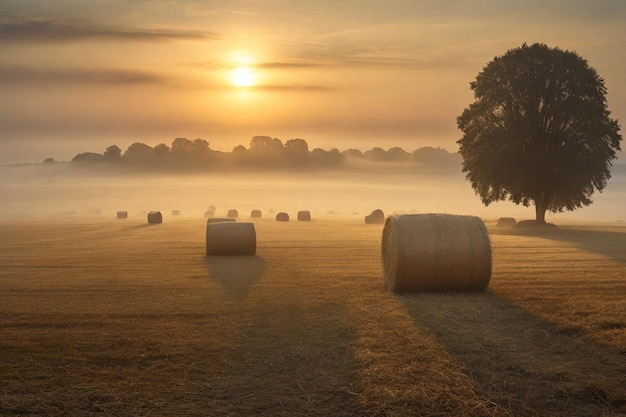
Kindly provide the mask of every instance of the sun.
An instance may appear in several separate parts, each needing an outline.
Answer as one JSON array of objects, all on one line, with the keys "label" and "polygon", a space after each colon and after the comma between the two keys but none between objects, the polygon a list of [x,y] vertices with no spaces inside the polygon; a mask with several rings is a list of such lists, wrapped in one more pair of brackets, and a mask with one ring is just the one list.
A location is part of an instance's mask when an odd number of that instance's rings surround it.
[{"label": "sun", "polygon": [[254,86],[256,82],[256,74],[248,67],[241,66],[236,68],[231,71],[230,76],[230,80],[233,85],[237,87],[247,87]]}]

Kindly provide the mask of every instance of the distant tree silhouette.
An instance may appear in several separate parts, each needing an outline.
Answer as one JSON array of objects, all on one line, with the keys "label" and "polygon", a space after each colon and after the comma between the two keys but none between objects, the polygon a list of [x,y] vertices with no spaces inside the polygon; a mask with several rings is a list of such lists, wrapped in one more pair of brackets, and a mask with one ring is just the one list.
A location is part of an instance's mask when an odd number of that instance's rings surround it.
[{"label": "distant tree silhouette", "polygon": [[427,166],[436,167],[446,167],[453,165],[460,164],[460,155],[451,153],[442,148],[438,147],[425,146],[417,149],[412,153],[411,158],[414,162]]},{"label": "distant tree silhouette", "polygon": [[80,153],[73,157],[72,162],[83,163],[96,163],[104,161],[104,157],[102,154],[90,152],[86,152],[84,153]]},{"label": "distant tree silhouette", "polygon": [[129,163],[136,164],[150,164],[154,162],[156,156],[153,148],[148,145],[139,142],[135,142],[129,146],[123,155],[123,160]]},{"label": "distant tree silhouette", "polygon": [[351,148],[343,151],[342,153],[345,157],[350,158],[361,159],[363,158],[363,154],[359,149]]},{"label": "distant tree silhouette", "polygon": [[326,167],[333,166],[337,166],[343,163],[345,156],[340,153],[338,149],[334,148],[328,151],[324,150],[320,148],[316,148],[311,151],[310,156],[312,163],[316,166]]},{"label": "distant tree silhouette", "polygon": [[251,161],[257,164],[266,165],[281,164],[284,160],[284,147],[281,140],[267,136],[256,136],[251,139],[249,150]]},{"label": "distant tree silhouette", "polygon": [[408,161],[412,155],[398,147],[391,147],[386,153],[386,160],[390,161],[399,162]]},{"label": "distant tree silhouette", "polygon": [[103,155],[107,161],[119,161],[122,155],[122,150],[116,145],[112,145],[108,147],[107,147]]},{"label": "distant tree silhouette", "polygon": [[160,159],[164,159],[168,157],[170,153],[170,147],[164,143],[160,143],[154,147],[154,153],[156,157]]},{"label": "distant tree silhouette", "polygon": [[43,161],[44,164],[51,164],[57,162],[51,157],[49,157],[44,160]]},{"label": "distant tree silhouette", "polygon": [[306,165],[309,161],[309,152],[308,145],[306,141],[302,139],[297,138],[295,139],[291,139],[286,142],[284,146],[285,156],[287,158],[287,162],[291,165],[300,166]]},{"label": "distant tree silhouette", "polygon": [[370,161],[379,162],[386,161],[387,157],[387,153],[386,152],[383,148],[379,147],[375,147],[369,150],[368,150],[363,153],[363,158]]}]

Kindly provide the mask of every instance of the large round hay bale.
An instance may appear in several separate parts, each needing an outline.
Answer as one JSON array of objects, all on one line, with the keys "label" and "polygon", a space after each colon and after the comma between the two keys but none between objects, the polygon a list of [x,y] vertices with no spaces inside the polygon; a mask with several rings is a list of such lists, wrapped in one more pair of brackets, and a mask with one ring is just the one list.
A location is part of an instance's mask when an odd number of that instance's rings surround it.
[{"label": "large round hay bale", "polygon": [[384,213],[381,209],[374,209],[370,214],[365,217],[365,224],[382,224],[385,222],[385,218]]},{"label": "large round hay bale", "polygon": [[276,221],[287,222],[289,221],[289,217],[288,213],[284,212],[279,212],[276,216]]},{"label": "large round hay bale", "polygon": [[302,210],[297,213],[297,220],[300,221],[310,221],[311,219],[311,215],[310,211],[306,210]]},{"label": "large round hay bale", "polygon": [[148,223],[153,224],[157,224],[162,223],[163,220],[162,215],[160,211],[150,211],[147,216],[148,222]]},{"label": "large round hay bale", "polygon": [[250,216],[252,218],[260,218],[262,217],[262,213],[261,210],[252,210]]},{"label": "large round hay bale", "polygon": [[227,216],[229,218],[238,218],[238,210],[234,209],[230,209],[229,211],[228,209]]},{"label": "large round hay bale", "polygon": [[181,214],[180,210],[172,210],[171,214],[173,215],[171,216],[180,216]]},{"label": "large round hay bale", "polygon": [[230,222],[234,222],[237,220],[233,218],[208,218],[207,220],[207,224],[211,223]]},{"label": "large round hay bale", "polygon": [[512,227],[516,225],[517,223],[515,219],[511,217],[502,217],[500,218],[499,218],[496,224],[496,227]]},{"label": "large round hay bale", "polygon": [[210,209],[206,211],[205,210],[204,217],[206,218],[210,218],[214,217],[215,213],[215,211]]},{"label": "large round hay bale", "polygon": [[208,223],[206,227],[206,255],[255,255],[256,251],[256,234],[254,224],[249,222],[239,222],[228,221],[224,222],[216,222]]},{"label": "large round hay bale", "polygon": [[128,217],[128,212],[126,211],[117,211],[117,219],[127,219]]},{"label": "large round hay bale", "polygon": [[492,267],[491,245],[486,227],[480,218],[473,216],[464,216],[445,214],[410,214],[406,215],[393,215],[388,218],[383,229],[381,253],[383,274],[387,290],[395,292],[428,291],[461,291],[482,290],[487,287],[491,277]]}]

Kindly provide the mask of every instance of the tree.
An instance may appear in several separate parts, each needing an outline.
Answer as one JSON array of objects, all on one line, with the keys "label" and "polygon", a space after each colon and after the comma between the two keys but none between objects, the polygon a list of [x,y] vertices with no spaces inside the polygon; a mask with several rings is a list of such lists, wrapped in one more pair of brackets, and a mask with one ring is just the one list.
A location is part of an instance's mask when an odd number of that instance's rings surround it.
[{"label": "tree", "polygon": [[458,128],[465,134],[458,142],[463,160],[462,169],[473,188],[485,205],[508,198],[512,202],[526,206],[534,204],[537,224],[545,224],[545,211],[557,212],[570,211],[592,204],[591,196],[595,190],[603,191],[610,176],[611,163],[620,149],[621,136],[618,122],[610,118],[605,97],[606,93],[604,81],[587,62],[574,52],[549,47],[544,44],[524,45],[490,61],[470,85],[476,99],[457,119]]},{"label": "tree", "polygon": [[163,143],[160,143],[154,147],[154,153],[157,158],[163,159],[168,157],[170,153],[170,149],[169,146]]},{"label": "tree", "polygon": [[309,154],[308,143],[304,139],[296,138],[285,141],[284,147],[285,153],[289,161],[287,161],[290,165],[294,165],[300,167],[307,164],[309,161]]},{"label": "tree", "polygon": [[126,161],[137,164],[148,164],[153,162],[155,158],[154,149],[148,145],[139,142],[135,142],[128,147],[123,156]]},{"label": "tree", "polygon": [[375,162],[379,162],[386,161],[387,157],[387,153],[386,152],[383,148],[379,147],[375,147],[369,150],[368,150],[363,153],[363,158],[367,160]]},{"label": "tree", "polygon": [[104,160],[104,156],[102,154],[90,152],[83,152],[85,153],[80,153],[73,157],[71,161],[73,162],[82,163],[98,163]]},{"label": "tree", "polygon": [[120,160],[122,154],[122,150],[116,145],[112,145],[108,147],[107,147],[103,155],[104,155],[105,159],[111,161],[115,161]]}]

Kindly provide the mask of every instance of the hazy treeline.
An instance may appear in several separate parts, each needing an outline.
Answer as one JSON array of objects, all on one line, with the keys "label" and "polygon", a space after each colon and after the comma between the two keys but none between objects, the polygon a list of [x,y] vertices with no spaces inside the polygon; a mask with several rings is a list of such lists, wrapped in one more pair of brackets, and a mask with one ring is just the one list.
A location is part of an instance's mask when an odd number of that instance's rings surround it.
[{"label": "hazy treeline", "polygon": [[[248,148],[242,145],[237,146],[230,152],[212,150],[206,140],[199,138],[192,140],[185,138],[175,138],[169,147],[164,142],[153,147],[139,142],[133,143],[124,152],[116,144],[107,147],[104,153],[86,152],[77,154],[71,162],[84,166],[126,169],[140,169],[196,171],[226,169],[251,170],[260,168],[269,169],[309,169],[332,168],[347,166],[348,161],[391,162],[413,163],[436,168],[459,167],[460,161],[458,154],[449,153],[445,149],[425,146],[410,153],[396,146],[386,150],[377,146],[364,152],[354,148],[341,151],[335,148],[328,150],[317,148],[310,150],[305,139],[291,139],[283,143],[280,139],[267,136],[255,136],[251,140]],[[49,158],[44,163],[53,163],[53,159]]]}]

